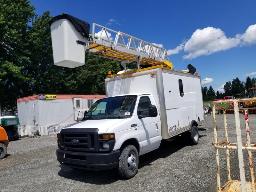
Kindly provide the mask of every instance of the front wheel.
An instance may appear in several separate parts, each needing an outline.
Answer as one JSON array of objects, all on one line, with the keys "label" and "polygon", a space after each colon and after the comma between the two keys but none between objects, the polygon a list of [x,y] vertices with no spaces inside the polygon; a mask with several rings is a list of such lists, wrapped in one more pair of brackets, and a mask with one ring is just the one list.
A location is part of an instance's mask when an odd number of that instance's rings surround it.
[{"label": "front wheel", "polygon": [[119,174],[122,178],[127,179],[134,177],[137,173],[138,172],[138,168],[139,160],[138,151],[136,147],[132,145],[128,145],[123,149],[119,158],[119,165],[118,170]]},{"label": "front wheel", "polygon": [[0,144],[0,159],[2,159],[6,156],[7,150],[7,146],[5,144],[1,143]]}]

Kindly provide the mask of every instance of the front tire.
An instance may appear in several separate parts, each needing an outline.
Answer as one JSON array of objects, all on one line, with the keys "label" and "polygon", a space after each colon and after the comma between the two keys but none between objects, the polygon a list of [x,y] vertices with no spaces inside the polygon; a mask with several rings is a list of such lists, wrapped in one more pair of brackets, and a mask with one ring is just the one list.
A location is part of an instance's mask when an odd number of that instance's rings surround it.
[{"label": "front tire", "polygon": [[6,156],[7,150],[7,146],[5,144],[1,143],[0,144],[0,159],[2,159]]},{"label": "front tire", "polygon": [[119,162],[118,171],[120,176],[124,179],[129,179],[133,177],[137,174],[138,170],[139,158],[138,151],[136,147],[132,145],[128,145],[123,149],[119,158]]}]

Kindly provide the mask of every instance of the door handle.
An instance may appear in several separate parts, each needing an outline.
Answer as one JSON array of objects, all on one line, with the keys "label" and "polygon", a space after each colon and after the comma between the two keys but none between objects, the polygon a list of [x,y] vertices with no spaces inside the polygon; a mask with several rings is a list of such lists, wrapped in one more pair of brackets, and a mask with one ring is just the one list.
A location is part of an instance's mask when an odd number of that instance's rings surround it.
[{"label": "door handle", "polygon": [[137,130],[137,124],[132,124],[131,127],[135,129],[133,130]]},{"label": "door handle", "polygon": [[137,127],[137,124],[131,124],[131,127]]}]

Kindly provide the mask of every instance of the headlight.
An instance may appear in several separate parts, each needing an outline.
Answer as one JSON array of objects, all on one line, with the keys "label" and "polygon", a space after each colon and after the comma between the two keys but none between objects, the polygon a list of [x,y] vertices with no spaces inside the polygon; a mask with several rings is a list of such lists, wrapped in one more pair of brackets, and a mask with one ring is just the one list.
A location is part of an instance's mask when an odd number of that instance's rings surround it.
[{"label": "headlight", "polygon": [[115,134],[113,133],[107,133],[103,134],[99,134],[99,140],[100,148],[99,150],[103,152],[104,151],[110,151],[114,148],[115,140]]},{"label": "headlight", "polygon": [[114,140],[115,140],[115,134],[113,133],[107,133],[103,134],[99,134],[99,140],[105,141]]}]

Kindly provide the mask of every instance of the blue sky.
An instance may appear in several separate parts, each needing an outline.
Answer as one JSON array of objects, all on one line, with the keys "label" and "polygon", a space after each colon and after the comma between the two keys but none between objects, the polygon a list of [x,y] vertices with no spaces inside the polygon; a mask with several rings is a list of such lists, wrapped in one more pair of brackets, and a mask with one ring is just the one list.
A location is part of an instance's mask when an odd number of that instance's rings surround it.
[{"label": "blue sky", "polygon": [[188,63],[193,64],[198,70],[202,79],[208,78],[208,82],[207,86],[211,85],[217,90],[223,83],[236,77],[245,80],[247,74],[253,73],[256,78],[256,1],[254,0],[166,0],[148,1],[130,0],[112,0],[107,1],[101,0],[94,1],[90,0],[32,0],[32,4],[35,6],[37,14],[41,14],[45,11],[50,11],[53,16],[63,13],[68,13],[90,23],[95,22],[104,25],[108,24],[111,28],[122,31],[153,43],[162,44],[172,54],[168,57],[174,64],[176,70],[185,69]]}]

